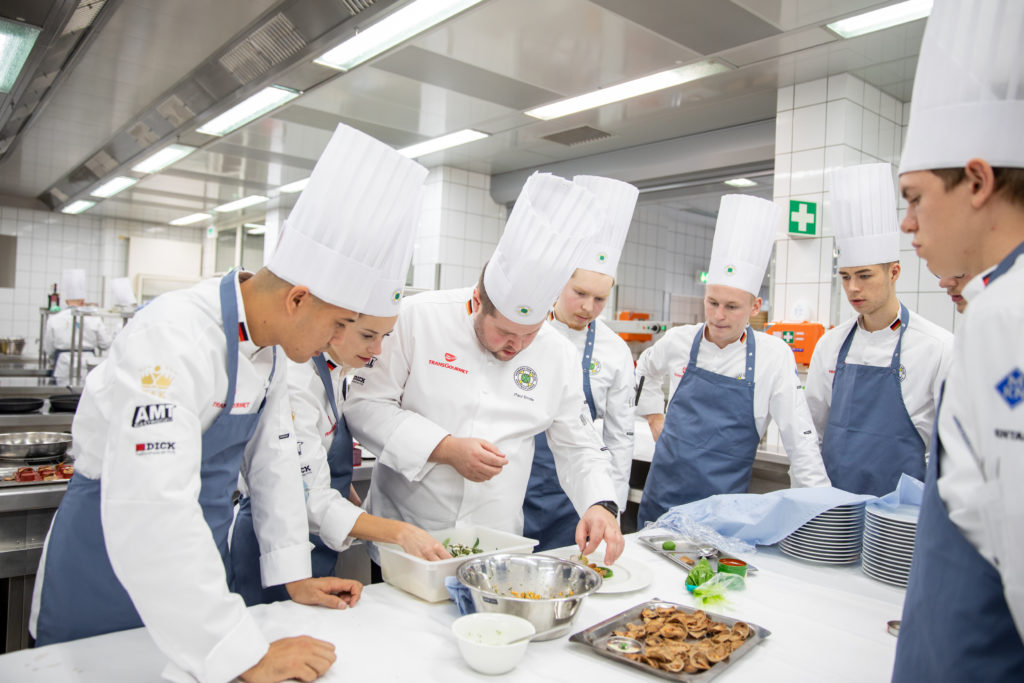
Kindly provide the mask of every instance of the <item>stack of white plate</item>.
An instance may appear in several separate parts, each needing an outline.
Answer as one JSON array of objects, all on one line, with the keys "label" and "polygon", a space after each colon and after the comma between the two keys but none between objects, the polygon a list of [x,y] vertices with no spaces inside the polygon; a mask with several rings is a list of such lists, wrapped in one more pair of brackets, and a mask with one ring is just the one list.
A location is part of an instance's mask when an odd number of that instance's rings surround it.
[{"label": "stack of white plate", "polygon": [[808,561],[829,564],[847,564],[855,562],[860,558],[864,517],[864,502],[834,507],[815,517],[780,542],[779,547],[786,554]]},{"label": "stack of white plate", "polygon": [[866,508],[863,544],[863,557],[862,570],[869,576],[877,580],[897,586],[905,587],[908,581],[913,553],[918,515],[920,510],[919,506],[901,505],[895,508],[886,507],[873,503]]}]

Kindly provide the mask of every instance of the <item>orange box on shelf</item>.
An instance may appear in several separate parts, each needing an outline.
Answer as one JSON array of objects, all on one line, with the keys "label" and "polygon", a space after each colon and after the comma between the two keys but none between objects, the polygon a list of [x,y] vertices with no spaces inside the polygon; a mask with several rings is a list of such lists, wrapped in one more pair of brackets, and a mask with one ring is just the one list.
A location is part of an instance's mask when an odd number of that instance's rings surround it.
[{"label": "orange box on shelf", "polygon": [[794,322],[778,321],[769,323],[764,328],[764,332],[779,338],[786,342],[794,353],[795,360],[798,364],[809,365],[815,346],[825,332],[825,328],[823,324],[815,322]]},{"label": "orange box on shelf", "polygon": [[[624,341],[631,342],[631,341],[640,342],[650,341],[654,338],[652,334],[632,333],[620,332],[619,335]],[[628,321],[637,320],[646,320],[650,319],[650,314],[631,311],[620,311],[618,315],[618,320],[624,320]]]}]

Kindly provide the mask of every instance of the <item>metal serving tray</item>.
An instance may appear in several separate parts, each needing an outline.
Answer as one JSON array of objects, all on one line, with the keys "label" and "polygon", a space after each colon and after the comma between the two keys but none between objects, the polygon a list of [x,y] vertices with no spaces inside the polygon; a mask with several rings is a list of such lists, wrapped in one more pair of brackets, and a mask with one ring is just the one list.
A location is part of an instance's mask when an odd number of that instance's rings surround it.
[{"label": "metal serving tray", "polygon": [[[646,537],[640,536],[639,541],[649,549],[689,571],[701,556],[700,552],[701,548],[688,539],[666,534]],[[757,574],[757,567],[742,558],[736,558],[728,554],[720,553],[715,549],[715,555],[707,558],[713,570],[717,572],[717,564],[718,558],[733,559],[740,559],[747,563],[747,575]],[[676,543],[676,548],[670,551],[662,549],[662,543],[670,540]],[[685,562],[684,556],[690,558],[693,562]]]},{"label": "metal serving tray", "polygon": [[680,611],[692,614],[698,610],[694,607],[663,601],[656,598],[636,606],[571,636],[570,641],[591,647],[596,654],[671,681],[700,682],[710,681],[729,669],[732,663],[742,657],[760,642],[772,633],[763,627],[748,621],[724,616],[709,612],[705,612],[711,620],[721,622],[731,626],[740,621],[744,621],[751,627],[752,635],[726,659],[711,666],[708,670],[697,673],[671,672],[653,667],[641,662],[627,659],[624,654],[610,650],[606,646],[608,639],[614,636],[613,631],[624,629],[627,623],[642,620],[641,612],[646,608],[673,607]]}]

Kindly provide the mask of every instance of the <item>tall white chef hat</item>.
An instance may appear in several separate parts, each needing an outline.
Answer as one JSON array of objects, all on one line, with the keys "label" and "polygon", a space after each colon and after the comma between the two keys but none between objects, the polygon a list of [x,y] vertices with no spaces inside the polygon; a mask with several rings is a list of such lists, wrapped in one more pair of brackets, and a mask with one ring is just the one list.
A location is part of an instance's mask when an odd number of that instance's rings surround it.
[{"label": "tall white chef hat", "polygon": [[586,188],[594,195],[599,207],[604,211],[604,220],[595,238],[589,242],[578,267],[584,269],[606,274],[614,277],[631,221],[639,192],[636,187],[626,182],[604,177],[582,175],[573,177],[573,182]]},{"label": "tall white chef hat", "polygon": [[1013,0],[935,0],[922,43],[912,97],[909,124],[899,173],[944,168],[963,168],[971,158],[982,158],[994,167],[1024,167],[1024,137],[1018,133],[1024,117],[1024,53],[1020,47],[1024,41],[1024,3]]},{"label": "tall white chef hat", "polygon": [[290,283],[307,286],[318,298],[340,307],[369,315],[388,316],[397,314],[412,250],[422,184],[428,170],[379,141],[344,124],[339,124],[284,225],[280,241],[267,266],[269,270]]},{"label": "tall white chef hat", "polygon": [[899,230],[896,206],[896,197],[891,166],[887,163],[874,163],[834,169],[828,175],[832,219],[839,251],[838,262],[839,268],[887,263],[899,260]]},{"label": "tall white chef hat", "polygon": [[483,278],[486,291],[498,312],[515,323],[529,325],[543,321],[549,309],[581,260],[581,256],[588,242],[593,240],[605,218],[593,194],[581,185],[547,173],[534,173],[527,180],[513,208],[501,238],[485,269]]},{"label": "tall white chef hat", "polygon": [[62,271],[62,295],[65,301],[78,300],[84,300],[86,296],[86,271],[83,269],[66,269]]},{"label": "tall white chef hat", "polygon": [[136,300],[131,284],[130,278],[126,277],[112,279],[110,282],[111,293],[114,304],[118,306],[135,306]]},{"label": "tall white chef hat", "polygon": [[757,296],[769,261],[777,229],[782,217],[782,208],[771,201],[747,195],[734,194],[722,196],[713,241],[707,284],[718,284],[739,288]]}]

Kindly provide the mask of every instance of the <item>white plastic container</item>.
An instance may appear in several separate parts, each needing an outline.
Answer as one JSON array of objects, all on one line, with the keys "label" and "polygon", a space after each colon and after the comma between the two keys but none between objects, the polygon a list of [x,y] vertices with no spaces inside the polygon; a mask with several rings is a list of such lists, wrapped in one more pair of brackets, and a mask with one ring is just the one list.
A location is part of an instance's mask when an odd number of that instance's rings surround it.
[{"label": "white plastic container", "polygon": [[499,552],[530,553],[540,541],[481,526],[467,526],[429,532],[440,542],[450,538],[450,543],[471,546],[479,539],[482,553],[438,561],[430,561],[405,553],[399,546],[392,544],[377,544],[383,578],[388,583],[429,602],[441,602],[449,598],[444,582],[446,577],[455,575],[456,568],[468,559],[481,557]]}]

